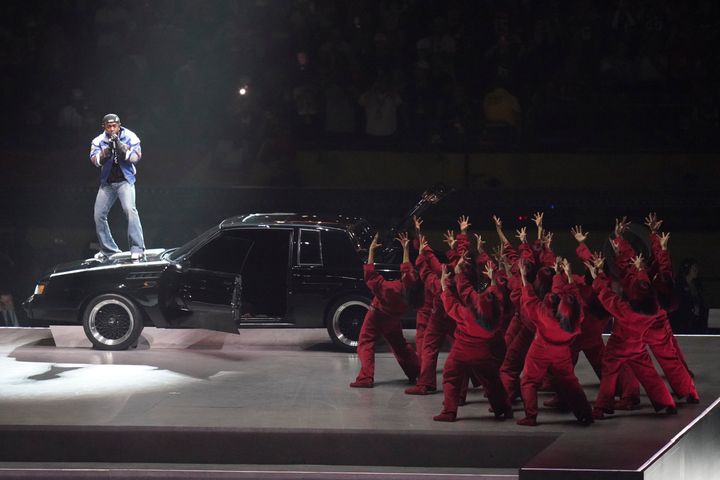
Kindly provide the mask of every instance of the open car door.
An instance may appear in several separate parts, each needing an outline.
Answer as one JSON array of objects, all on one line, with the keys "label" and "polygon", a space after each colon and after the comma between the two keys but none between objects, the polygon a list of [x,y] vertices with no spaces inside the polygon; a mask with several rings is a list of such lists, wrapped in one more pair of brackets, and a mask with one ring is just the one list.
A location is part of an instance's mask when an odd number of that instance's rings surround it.
[{"label": "open car door", "polygon": [[254,241],[241,234],[241,230],[228,230],[219,232],[182,262],[179,268],[166,272],[169,277],[163,283],[167,286],[161,293],[161,303],[164,307],[164,312],[169,325],[175,327],[202,328],[237,333],[239,324],[242,293],[242,271],[248,257],[253,248]]}]

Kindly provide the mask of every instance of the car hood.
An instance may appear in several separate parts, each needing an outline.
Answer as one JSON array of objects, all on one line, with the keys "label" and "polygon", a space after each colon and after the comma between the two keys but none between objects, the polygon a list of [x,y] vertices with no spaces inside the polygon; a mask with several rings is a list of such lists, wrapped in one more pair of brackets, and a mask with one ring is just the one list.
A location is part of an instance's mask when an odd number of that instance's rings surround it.
[{"label": "car hood", "polygon": [[99,261],[94,258],[91,258],[64,263],[56,265],[49,274],[55,274],[94,269],[100,267],[129,266],[147,264],[155,264],[158,262],[166,263],[162,256],[166,249],[151,249],[145,251],[145,255],[143,261],[131,260],[131,252],[123,252],[112,255],[110,258],[103,262]]}]

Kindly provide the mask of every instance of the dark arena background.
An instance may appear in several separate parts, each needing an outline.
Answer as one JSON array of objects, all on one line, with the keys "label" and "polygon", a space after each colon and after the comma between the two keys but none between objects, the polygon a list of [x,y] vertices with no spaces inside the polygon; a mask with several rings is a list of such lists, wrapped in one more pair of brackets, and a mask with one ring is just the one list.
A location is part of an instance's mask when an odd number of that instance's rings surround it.
[{"label": "dark arena background", "polygon": [[[710,479],[718,476],[720,440],[720,248],[720,3],[712,0],[518,0],[514,1],[328,0],[11,0],[0,3],[0,327],[0,478],[39,478],[500,479]],[[51,327],[41,318],[30,318],[22,305],[53,265],[92,257],[99,249],[92,215],[100,171],[89,160],[90,141],[102,132],[101,119],[111,111],[142,140],[142,159],[137,165],[136,200],[148,249],[176,248],[230,216],[264,212],[321,213],[363,217],[383,232],[403,219],[426,189],[443,184],[446,196],[421,214],[431,246],[441,251],[444,233],[464,214],[490,247],[498,244],[493,215],[500,217],[510,240],[524,226],[534,240],[533,213],[544,212],[544,228],[554,233],[552,248],[582,273],[570,228],[581,224],[593,250],[603,249],[618,219],[626,216],[634,232],[645,232],[644,219],[653,211],[664,223],[677,284],[686,283],[684,265],[697,265],[689,310],[700,320],[691,326],[678,315],[670,319],[700,395],[699,405],[679,400],[677,416],[656,415],[643,389],[641,409],[616,413],[587,427],[577,426],[570,414],[541,406],[537,428],[493,421],[481,389],[472,389],[456,423],[432,422],[444,395],[405,396],[406,380],[386,345],[378,348],[375,389],[349,389],[360,364],[357,354],[337,351],[324,329],[241,328],[239,336],[199,330],[145,332],[135,349],[99,352],[85,343],[82,326]],[[591,403],[600,383],[582,355],[575,371]],[[127,250],[127,222],[118,204],[108,220],[120,249]],[[442,390],[442,368],[450,344],[440,354],[437,390]],[[404,333],[412,343],[416,332],[411,323]],[[514,405],[516,420],[524,413],[521,401]]]}]

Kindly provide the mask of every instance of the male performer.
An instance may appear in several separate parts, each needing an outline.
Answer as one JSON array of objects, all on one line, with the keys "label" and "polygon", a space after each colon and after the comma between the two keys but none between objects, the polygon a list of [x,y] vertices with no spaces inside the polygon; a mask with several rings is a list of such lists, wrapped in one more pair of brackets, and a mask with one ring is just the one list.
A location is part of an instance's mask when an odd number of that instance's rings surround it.
[{"label": "male performer", "polygon": [[94,257],[100,261],[105,261],[110,255],[121,252],[112,236],[107,219],[109,211],[118,198],[128,220],[128,240],[132,260],[141,260],[145,249],[142,226],[135,203],[135,185],[136,164],[142,156],[140,140],[136,134],[121,125],[118,115],[108,114],[103,117],[102,124],[103,132],[92,140],[90,151],[90,162],[100,169],[100,186],[94,206],[94,217],[97,234],[101,249]]}]

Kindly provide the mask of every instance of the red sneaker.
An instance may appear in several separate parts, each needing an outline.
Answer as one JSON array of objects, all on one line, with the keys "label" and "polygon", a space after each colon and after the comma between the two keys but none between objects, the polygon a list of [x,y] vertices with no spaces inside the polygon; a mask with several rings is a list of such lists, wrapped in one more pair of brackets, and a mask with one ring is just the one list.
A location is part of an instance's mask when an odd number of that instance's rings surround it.
[{"label": "red sneaker", "polygon": [[619,400],[614,402],[614,410],[632,410],[636,409],[636,405],[637,405],[632,397],[624,397]]},{"label": "red sneaker", "polygon": [[519,425],[524,426],[537,426],[537,424],[536,417],[531,417],[527,416],[515,422]]},{"label": "red sneaker", "polygon": [[434,416],[433,419],[434,421],[445,422],[455,422],[456,420],[456,413],[452,412],[443,412],[438,415]]},{"label": "red sneaker", "polygon": [[594,407],[592,410],[592,418],[596,420],[601,420],[605,418],[604,411],[602,408]]},{"label": "red sneaker", "polygon": [[371,381],[353,381],[349,386],[353,388],[373,388],[375,384]]},{"label": "red sneaker", "polygon": [[427,395],[431,393],[429,389],[426,386],[422,385],[416,385],[405,390],[405,393],[409,395]]}]

